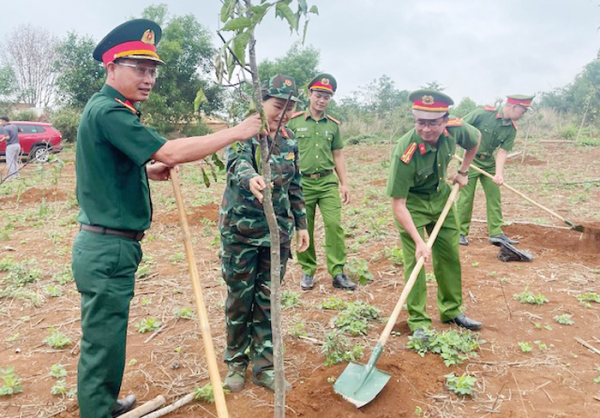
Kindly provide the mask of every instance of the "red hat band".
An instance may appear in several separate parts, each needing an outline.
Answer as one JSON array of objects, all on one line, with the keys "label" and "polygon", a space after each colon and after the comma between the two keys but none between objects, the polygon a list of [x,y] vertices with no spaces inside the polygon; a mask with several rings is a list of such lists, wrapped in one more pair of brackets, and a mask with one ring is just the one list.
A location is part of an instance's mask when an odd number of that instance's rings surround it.
[{"label": "red hat band", "polygon": [[134,55],[147,55],[159,59],[157,54],[155,45],[148,44],[142,41],[130,41],[115,46],[111,48],[102,55],[102,59],[105,66],[112,62],[118,58]]},{"label": "red hat band", "polygon": [[528,107],[530,107],[532,102],[532,99],[520,99],[510,98],[511,97],[507,98],[507,103],[510,104],[520,105],[527,108]]},{"label": "red hat band", "polygon": [[333,90],[330,82],[326,79],[323,79],[327,81],[327,84],[323,83],[323,80],[321,81],[316,82],[310,86],[310,90],[316,89],[317,90],[321,90],[333,93]]},{"label": "red hat band", "polygon": [[413,109],[434,112],[444,112],[448,111],[449,105],[448,103],[440,101],[435,101],[431,99],[431,96],[426,96],[429,100],[415,100],[412,107]]}]

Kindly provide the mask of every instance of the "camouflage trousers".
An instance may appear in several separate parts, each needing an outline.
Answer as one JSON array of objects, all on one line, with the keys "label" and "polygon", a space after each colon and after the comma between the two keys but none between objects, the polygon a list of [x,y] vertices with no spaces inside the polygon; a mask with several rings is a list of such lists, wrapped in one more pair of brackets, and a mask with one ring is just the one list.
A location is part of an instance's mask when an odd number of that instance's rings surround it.
[{"label": "camouflage trousers", "polygon": [[[273,365],[273,352],[270,304],[270,247],[262,246],[255,246],[239,243],[222,243],[222,274],[228,288],[228,294],[225,307],[227,334],[227,346],[223,358],[226,363],[236,365],[240,368],[245,368],[251,359],[253,365],[253,373],[257,374],[266,369],[271,369]],[[287,262],[290,256],[290,243],[286,242],[281,244],[281,280],[284,276]]]}]

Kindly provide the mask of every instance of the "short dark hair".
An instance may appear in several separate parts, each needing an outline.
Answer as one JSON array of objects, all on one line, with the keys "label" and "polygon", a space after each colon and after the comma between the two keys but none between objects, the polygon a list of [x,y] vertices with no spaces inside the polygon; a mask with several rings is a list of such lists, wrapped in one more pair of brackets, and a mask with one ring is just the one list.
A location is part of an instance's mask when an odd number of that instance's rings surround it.
[{"label": "short dark hair", "polygon": [[0,120],[1,119],[7,122],[8,122],[10,121],[8,117],[6,116],[0,116]]}]

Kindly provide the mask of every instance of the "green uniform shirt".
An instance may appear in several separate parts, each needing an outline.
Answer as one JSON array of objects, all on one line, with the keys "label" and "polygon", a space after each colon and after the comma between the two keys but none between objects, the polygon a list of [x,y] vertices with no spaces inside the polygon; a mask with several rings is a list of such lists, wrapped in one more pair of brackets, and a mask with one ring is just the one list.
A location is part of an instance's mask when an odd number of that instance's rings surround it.
[{"label": "green uniform shirt", "polygon": [[78,130],[76,157],[77,195],[81,210],[77,220],[82,223],[101,226],[109,228],[142,231],[148,228],[151,222],[151,201],[145,165],[151,157],[166,141],[155,129],[144,126],[140,121],[140,114],[118,91],[105,84],[100,92],[94,94],[84,108]]},{"label": "green uniform shirt", "polygon": [[[219,225],[222,241],[227,244],[242,243],[257,246],[270,246],[269,229],[262,205],[249,189],[249,180],[259,173],[258,164],[260,152],[259,141],[255,138],[245,141],[236,143],[226,149],[227,171],[227,183],[219,213]],[[278,147],[271,153],[272,187],[272,199],[280,230],[280,236],[282,244],[290,241],[294,226],[298,229],[307,229],[307,223],[298,162],[298,147],[290,130],[285,130],[283,135],[278,135],[276,139]]]},{"label": "green uniform shirt", "polygon": [[460,126],[448,126],[438,139],[437,149],[423,141],[414,128],[399,139],[391,159],[391,164],[386,193],[391,197],[400,199],[407,198],[410,193],[428,195],[438,192],[445,183],[447,167],[454,153],[457,144],[468,150],[476,146],[478,141],[479,133],[475,128],[467,124]]},{"label": "green uniform shirt", "polygon": [[509,152],[513,149],[516,136],[516,125],[510,120],[506,120],[502,118],[503,114],[502,109],[498,110],[494,107],[478,108],[466,115],[463,120],[476,128],[481,132],[482,136],[481,142],[477,153],[476,160],[489,160],[497,149],[501,148]]},{"label": "green uniform shirt", "polygon": [[336,120],[325,114],[319,120],[315,120],[308,109],[307,111],[298,113],[289,121],[287,126],[294,132],[298,145],[300,156],[300,169],[303,174],[313,174],[335,169],[335,164],[332,151],[342,149],[343,143],[339,129],[339,121]]}]

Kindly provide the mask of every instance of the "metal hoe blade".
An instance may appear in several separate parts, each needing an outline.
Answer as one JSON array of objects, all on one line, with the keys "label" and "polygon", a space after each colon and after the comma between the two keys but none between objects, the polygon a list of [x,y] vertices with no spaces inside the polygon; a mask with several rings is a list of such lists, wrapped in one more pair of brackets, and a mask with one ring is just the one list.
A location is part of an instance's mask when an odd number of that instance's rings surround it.
[{"label": "metal hoe blade", "polygon": [[382,351],[382,346],[378,343],[372,354],[367,365],[350,362],[346,368],[334,385],[334,391],[359,408],[365,405],[373,400],[385,386],[391,377],[388,373],[383,372],[374,367],[374,366]]}]

